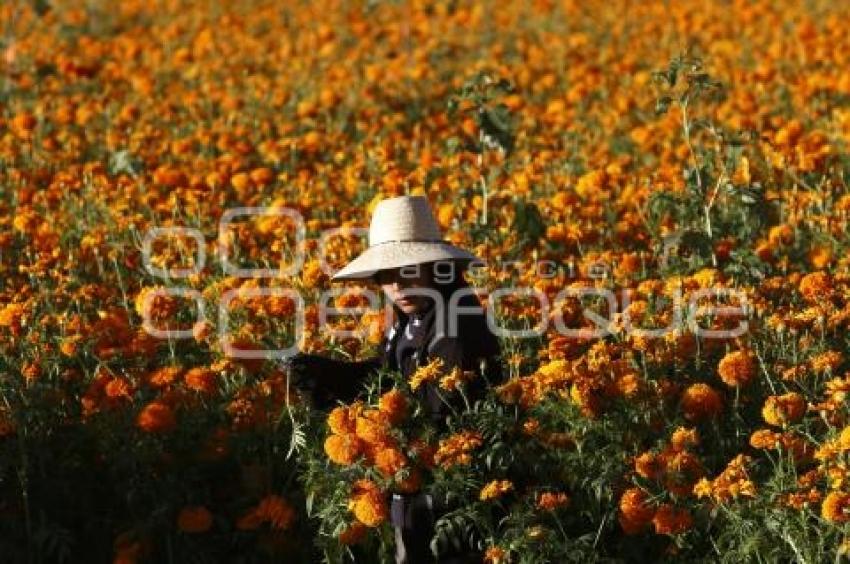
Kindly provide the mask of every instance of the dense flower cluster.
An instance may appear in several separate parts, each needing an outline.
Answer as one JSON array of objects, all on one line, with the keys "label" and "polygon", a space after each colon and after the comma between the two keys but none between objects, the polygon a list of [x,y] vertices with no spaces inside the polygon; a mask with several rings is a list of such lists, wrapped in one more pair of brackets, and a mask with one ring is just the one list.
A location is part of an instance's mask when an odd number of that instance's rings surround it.
[{"label": "dense flower cluster", "polygon": [[[846,336],[850,327],[850,192],[846,181],[850,130],[850,41],[842,2],[748,0],[659,2],[552,0],[494,4],[477,1],[204,3],[185,0],[66,3],[15,1],[0,4],[0,394],[0,475],[17,477],[0,482],[4,558],[16,560],[145,562],[230,560],[343,561],[387,530],[389,494],[427,490],[465,501],[436,536],[444,544],[479,534],[485,562],[643,559],[655,561],[718,556],[730,561],[833,561],[846,552],[850,493],[850,368]],[[363,250],[361,231],[378,200],[406,193],[427,195],[447,238],[488,262],[474,281],[485,294],[506,286],[532,289],[549,302],[510,295],[491,300],[499,326],[521,331],[547,322],[533,338],[504,338],[507,378],[479,405],[460,406],[443,436],[420,422],[414,394],[428,381],[443,395],[463,394],[471,373],[426,365],[413,376],[330,412],[319,436],[306,435],[299,416],[312,417],[286,375],[260,352],[285,346],[361,359],[371,355],[385,328],[382,312],[325,318],[320,305],[331,271]],[[337,309],[368,306],[367,294],[353,287],[330,300]],[[298,212],[239,216],[220,226],[227,211],[258,207]],[[309,473],[327,476],[326,489],[304,490]],[[251,267],[277,275],[257,278],[238,274]]]}]

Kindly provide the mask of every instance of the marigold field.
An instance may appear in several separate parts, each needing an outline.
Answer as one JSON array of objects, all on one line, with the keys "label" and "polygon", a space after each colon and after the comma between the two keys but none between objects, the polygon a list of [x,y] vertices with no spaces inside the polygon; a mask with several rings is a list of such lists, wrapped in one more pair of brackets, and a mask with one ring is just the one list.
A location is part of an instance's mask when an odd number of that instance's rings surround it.
[{"label": "marigold field", "polygon": [[[432,548],[470,540],[489,564],[560,562],[839,562],[850,552],[850,269],[848,227],[850,208],[850,37],[844,0],[520,1],[223,2],[7,0],[0,8],[0,562],[390,562],[393,547],[386,500],[390,491],[434,491],[460,502],[460,508],[439,521]],[[463,404],[466,375],[426,365],[410,381],[385,373],[393,389],[381,394],[373,381],[359,401],[324,414],[308,407],[276,361],[231,354],[291,346],[302,318],[301,350],[356,360],[374,355],[385,325],[380,312],[320,319],[321,292],[338,287],[337,307],[364,305],[354,284],[330,284],[328,274],[365,248],[361,231],[381,197],[427,194],[447,238],[486,260],[472,281],[484,298],[497,288],[524,287],[540,294],[503,296],[495,309],[501,326],[526,330],[549,320],[541,335],[502,338],[507,380],[474,405]],[[460,405],[444,437],[426,431],[411,392],[424,381],[434,381]],[[262,206],[293,212],[228,215],[229,210]],[[272,276],[249,276],[235,268],[269,268]],[[359,337],[338,338],[333,329],[360,329]],[[300,214],[305,245],[295,247]]]}]

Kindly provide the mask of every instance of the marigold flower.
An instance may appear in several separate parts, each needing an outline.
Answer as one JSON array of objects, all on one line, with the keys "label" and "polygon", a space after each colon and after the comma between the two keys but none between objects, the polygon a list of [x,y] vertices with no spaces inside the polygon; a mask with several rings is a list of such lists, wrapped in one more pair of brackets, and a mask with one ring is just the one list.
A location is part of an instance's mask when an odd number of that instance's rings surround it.
[{"label": "marigold flower", "polygon": [[813,302],[825,299],[829,297],[832,289],[832,282],[828,273],[824,272],[815,272],[804,275],[800,282],[798,288],[803,298],[810,302]]},{"label": "marigold flower", "polygon": [[559,508],[568,506],[571,500],[566,493],[560,492],[544,492],[538,497],[537,506],[540,509],[547,511],[553,511]]},{"label": "marigold flower", "polygon": [[727,385],[731,387],[739,387],[744,386],[752,380],[756,373],[756,364],[754,358],[750,352],[741,350],[728,353],[720,362],[718,366],[718,373],[721,380]]},{"label": "marigold flower", "polygon": [[508,480],[493,480],[484,486],[481,490],[479,496],[480,500],[485,501],[497,498],[512,490],[514,486],[512,482]]},{"label": "marigold flower", "polygon": [[625,533],[629,535],[635,534],[641,531],[651,522],[655,512],[654,508],[649,505],[647,494],[639,488],[628,488],[620,498],[618,519]]},{"label": "marigold flower", "polygon": [[187,371],[184,375],[184,382],[188,388],[203,394],[213,394],[217,389],[217,377],[215,372],[206,367],[196,367]]},{"label": "marigold flower", "polygon": [[355,486],[352,497],[349,502],[349,508],[360,522],[368,527],[376,527],[382,524],[388,518],[388,510],[385,497],[381,491],[373,483],[361,480]]},{"label": "marigold flower", "polygon": [[419,367],[410,378],[410,386],[413,391],[417,390],[423,383],[436,381],[440,376],[443,366],[443,362],[440,357],[436,357],[426,365]]},{"label": "marigold flower", "polygon": [[765,449],[769,450],[778,448],[781,435],[769,429],[762,429],[754,431],[750,438],[750,444],[753,448],[760,449]]},{"label": "marigold flower", "polygon": [[338,537],[339,542],[344,545],[353,545],[358,543],[364,539],[369,528],[359,521],[355,521],[340,533]]},{"label": "marigold flower", "polygon": [[649,452],[644,452],[635,458],[635,470],[637,474],[646,479],[655,479],[659,477],[663,470],[662,466],[662,462],[655,453]]},{"label": "marigold flower", "polygon": [[782,426],[797,421],[802,418],[806,410],[807,404],[803,396],[795,392],[791,392],[780,396],[769,396],[764,405],[762,411],[762,415],[764,419],[768,424],[776,426]]},{"label": "marigold flower", "polygon": [[653,516],[652,521],[657,534],[678,535],[687,531],[693,526],[693,519],[690,513],[687,509],[676,507],[670,504],[661,504]]},{"label": "marigold flower", "polygon": [[152,401],[143,408],[139,414],[136,422],[138,427],[146,432],[153,433],[158,433],[167,432],[173,429],[176,425],[176,418],[171,408],[165,403],[158,401]]},{"label": "marigold flower", "polygon": [[484,558],[484,564],[507,564],[509,561],[507,552],[503,549],[496,546],[492,546],[485,551]]},{"label": "marigold flower", "polygon": [[380,449],[375,457],[374,466],[386,477],[392,477],[403,468],[407,465],[407,458],[396,448],[389,447]]},{"label": "marigold flower", "polygon": [[681,400],[681,406],[686,419],[691,420],[699,420],[714,417],[718,415],[722,409],[723,405],[723,401],[719,393],[710,386],[704,383],[697,383],[690,386],[682,393]]},{"label": "marigold flower", "polygon": [[328,416],[327,422],[332,433],[342,435],[356,432],[356,428],[357,410],[352,406],[338,406],[331,410]]},{"label": "marigold flower", "polygon": [[327,437],[324,443],[324,450],[330,460],[337,464],[345,466],[353,464],[360,456],[363,452],[363,446],[361,441],[356,436],[349,434],[342,435],[332,434]]},{"label": "marigold flower", "polygon": [[475,374],[473,371],[464,371],[459,368],[461,367],[456,367],[446,375],[440,378],[439,385],[441,389],[451,392],[455,391],[464,384],[472,379]]},{"label": "marigold flower", "polygon": [[408,405],[407,397],[399,390],[393,389],[382,395],[379,400],[379,411],[384,414],[391,425],[397,425],[405,418]]},{"label": "marigold flower", "polygon": [[673,433],[671,437],[671,447],[677,451],[681,451],[685,449],[689,446],[695,446],[699,444],[699,436],[697,430],[693,428],[688,429],[683,427],[678,427]]},{"label": "marigold flower", "polygon": [[294,521],[296,516],[294,508],[281,496],[272,494],[263,498],[255,510],[258,517],[264,522],[268,522],[271,528],[281,530],[285,530],[289,528]]},{"label": "marigold flower", "polygon": [[124,378],[111,378],[104,388],[106,396],[113,399],[117,399],[121,398],[126,399],[130,399],[132,388],[128,380]]},{"label": "marigold flower", "polygon": [[839,523],[844,523],[850,521],[850,494],[842,492],[834,491],[829,493],[823,501],[821,509],[821,514],[823,518],[829,521]]},{"label": "marigold flower", "polygon": [[177,525],[179,530],[185,533],[203,533],[211,528],[213,521],[213,515],[205,506],[188,506],[181,509],[177,519]]},{"label": "marigold flower", "polygon": [[435,463],[447,468],[456,464],[469,464],[471,460],[470,452],[483,444],[483,439],[479,433],[470,431],[463,431],[440,441],[437,451],[434,456]]},{"label": "marigold flower", "polygon": [[389,440],[389,423],[385,415],[377,409],[373,409],[364,412],[356,418],[355,429],[356,436],[367,443],[375,445],[384,443]]}]

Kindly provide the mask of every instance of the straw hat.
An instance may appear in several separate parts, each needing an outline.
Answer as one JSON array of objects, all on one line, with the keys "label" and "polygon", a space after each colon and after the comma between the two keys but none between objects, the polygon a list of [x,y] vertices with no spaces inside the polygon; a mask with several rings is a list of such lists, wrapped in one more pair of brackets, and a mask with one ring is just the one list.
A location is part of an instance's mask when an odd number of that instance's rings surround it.
[{"label": "straw hat", "polygon": [[334,275],[332,280],[359,279],[369,278],[378,270],[395,268],[427,262],[443,260],[468,261],[479,261],[478,257],[443,240],[438,224],[425,196],[400,196],[379,201],[374,209],[369,229],[368,248]]}]

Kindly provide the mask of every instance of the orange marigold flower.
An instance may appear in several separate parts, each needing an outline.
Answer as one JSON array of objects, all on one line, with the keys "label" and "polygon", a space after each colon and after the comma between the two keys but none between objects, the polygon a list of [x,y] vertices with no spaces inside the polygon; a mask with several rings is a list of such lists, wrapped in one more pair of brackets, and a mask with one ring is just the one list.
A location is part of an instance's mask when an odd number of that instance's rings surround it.
[{"label": "orange marigold flower", "polygon": [[642,530],[651,522],[655,512],[654,508],[649,505],[647,494],[639,488],[629,488],[623,494],[620,499],[619,506],[619,514],[618,519],[625,533],[630,535],[638,533]]},{"label": "orange marigold flower", "polygon": [[340,533],[338,537],[339,542],[344,545],[353,545],[358,543],[364,539],[369,528],[359,521],[355,521]]},{"label": "orange marigold flower", "polygon": [[183,368],[179,366],[169,366],[165,367],[162,367],[150,373],[147,377],[148,384],[157,388],[161,388],[172,384],[180,375],[183,371]]},{"label": "orange marigold flower", "polygon": [[332,434],[326,438],[324,445],[324,450],[330,460],[337,464],[345,466],[351,465],[359,458],[363,451],[363,446],[361,441],[355,436],[350,434],[342,435]]},{"label": "orange marigold flower", "polygon": [[122,398],[129,399],[132,392],[132,388],[128,380],[124,378],[111,378],[104,388],[106,396],[113,399],[117,399]]},{"label": "orange marigold flower", "polygon": [[497,498],[512,490],[514,486],[512,482],[508,480],[493,480],[484,486],[481,490],[479,496],[480,500],[485,501]]},{"label": "orange marigold flower", "polygon": [[179,530],[185,533],[203,533],[211,528],[213,521],[213,515],[205,506],[188,506],[181,509],[177,519],[177,525]]},{"label": "orange marigold flower", "polygon": [[484,564],[505,564],[509,561],[507,552],[503,549],[497,546],[493,546],[488,548],[485,552],[484,557]]},{"label": "orange marigold flower", "polygon": [[383,394],[380,398],[378,404],[379,411],[384,414],[391,425],[397,425],[405,418],[408,405],[407,397],[399,390],[393,389]]},{"label": "orange marigold flower", "polygon": [[752,354],[748,351],[741,350],[731,352],[726,355],[721,360],[718,366],[718,373],[722,381],[727,385],[731,387],[738,387],[746,385],[752,380],[756,373],[756,364]]},{"label": "orange marigold flower", "polygon": [[397,448],[384,448],[379,450],[375,457],[375,467],[386,477],[391,477],[407,465],[407,459]]},{"label": "orange marigold flower", "polygon": [[813,357],[809,360],[809,364],[812,370],[816,373],[821,374],[829,371],[834,373],[844,360],[842,352],[831,350],[827,350]]},{"label": "orange marigold flower", "polygon": [[570,499],[566,493],[560,492],[555,493],[553,492],[544,492],[538,498],[537,507],[543,510],[549,511],[553,511],[559,508],[569,505]]},{"label": "orange marigold flower", "polygon": [[781,435],[769,429],[762,429],[754,431],[750,438],[750,444],[753,448],[760,449],[766,449],[771,450],[779,447]]},{"label": "orange marigold flower", "polygon": [[475,373],[472,371],[464,371],[459,368],[461,367],[456,367],[440,379],[439,385],[441,389],[451,392],[455,391],[464,384],[473,378]]},{"label": "orange marigold flower", "polygon": [[387,442],[389,438],[389,423],[385,415],[376,409],[372,409],[365,412],[356,418],[355,430],[357,437],[366,442],[372,444],[379,444]]},{"label": "orange marigold flower", "polygon": [[349,503],[349,508],[354,514],[358,521],[369,527],[376,527],[382,524],[388,518],[388,510],[385,497],[375,484],[366,480],[360,480],[355,485],[353,495]]},{"label": "orange marigold flower", "polygon": [[470,452],[483,444],[483,439],[479,433],[470,431],[463,431],[440,441],[438,449],[434,456],[435,463],[447,468],[456,464],[468,464],[472,461]]},{"label": "orange marigold flower", "polygon": [[213,394],[217,389],[216,374],[210,369],[206,367],[196,367],[187,371],[184,376],[184,381],[187,387],[195,391],[206,394]]},{"label": "orange marigold flower", "polygon": [[328,416],[327,422],[330,429],[333,433],[342,435],[344,434],[355,433],[356,428],[357,410],[356,406],[338,406],[333,409]]},{"label": "orange marigold flower", "polygon": [[762,415],[765,421],[770,425],[779,426],[794,422],[802,418],[805,413],[807,405],[805,398],[797,392],[791,392],[780,396],[771,396],[767,398],[762,410]]},{"label": "orange marigold flower", "polygon": [[671,445],[674,450],[679,451],[686,449],[689,446],[695,446],[699,444],[699,436],[697,430],[693,428],[678,427],[673,433],[671,437]]},{"label": "orange marigold flower", "polygon": [[801,279],[798,287],[801,295],[808,301],[812,302],[825,299],[830,296],[832,288],[832,282],[828,273],[824,272],[814,272],[806,275]]},{"label": "orange marigold flower", "polygon": [[663,534],[674,535],[681,534],[689,530],[693,524],[693,520],[689,510],[682,508],[678,508],[670,504],[662,504],[657,510],[652,520],[655,530],[657,534]]},{"label": "orange marigold flower", "polygon": [[278,495],[267,495],[256,508],[256,514],[262,521],[268,522],[272,529],[284,530],[288,529],[294,521],[296,516],[295,510],[292,507],[284,498]]},{"label": "orange marigold flower", "polygon": [[723,403],[721,395],[710,386],[704,383],[697,383],[690,386],[682,393],[681,400],[681,406],[685,417],[689,420],[699,420],[714,417],[718,415],[722,409]]},{"label": "orange marigold flower", "polygon": [[823,501],[821,509],[821,514],[823,518],[829,521],[840,523],[850,521],[850,494],[842,492],[834,491],[829,493]]},{"label": "orange marigold flower", "polygon": [[655,453],[649,452],[645,452],[635,458],[635,470],[637,474],[646,479],[655,479],[659,477],[663,470],[661,461]]},{"label": "orange marigold flower", "polygon": [[141,411],[137,418],[137,426],[145,432],[154,433],[166,432],[172,430],[176,425],[176,419],[172,409],[166,404],[160,401],[155,400],[146,405]]}]

